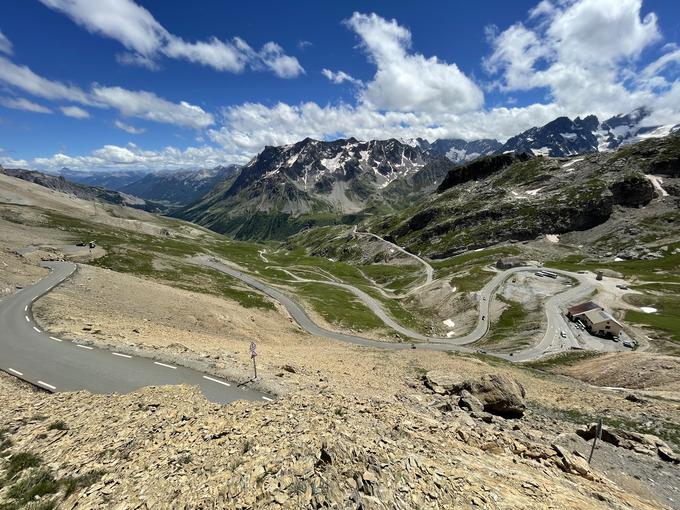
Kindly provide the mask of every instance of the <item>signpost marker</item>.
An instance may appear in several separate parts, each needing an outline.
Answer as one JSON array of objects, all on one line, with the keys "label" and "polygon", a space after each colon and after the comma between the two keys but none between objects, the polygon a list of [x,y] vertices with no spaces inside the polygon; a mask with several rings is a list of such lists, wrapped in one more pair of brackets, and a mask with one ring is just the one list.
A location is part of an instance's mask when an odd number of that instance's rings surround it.
[{"label": "signpost marker", "polygon": [[598,421],[596,429],[596,433],[593,442],[592,448],[588,459],[588,462],[590,465],[597,442],[598,439],[601,439],[602,433],[602,418],[599,418]]},{"label": "signpost marker", "polygon": [[254,380],[258,379],[257,378],[256,357],[257,356],[256,347],[257,347],[255,342],[251,342],[250,345],[250,350],[251,358],[253,362],[254,372]]}]

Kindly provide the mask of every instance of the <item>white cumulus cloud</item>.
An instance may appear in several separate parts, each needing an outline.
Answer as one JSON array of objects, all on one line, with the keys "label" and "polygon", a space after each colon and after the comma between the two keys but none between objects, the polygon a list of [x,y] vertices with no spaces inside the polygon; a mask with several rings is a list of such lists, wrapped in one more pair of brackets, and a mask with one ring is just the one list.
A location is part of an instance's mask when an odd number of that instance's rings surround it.
[{"label": "white cumulus cloud", "polygon": [[127,48],[143,55],[149,55],[157,51],[162,44],[167,32],[155,19],[148,10],[129,0],[40,0],[43,4],[68,16],[79,25],[93,33],[102,35],[117,40]]},{"label": "white cumulus cloud", "polygon": [[[4,57],[0,57],[0,81],[34,96],[51,100],[62,100],[99,108],[114,108],[125,116],[132,117],[197,129],[203,129],[213,124],[214,120],[213,116],[198,106],[182,101],[174,103],[147,91],[134,91],[118,87],[93,86],[89,92],[79,87],[41,77],[25,66],[18,66]],[[63,114],[81,118],[88,116],[86,111],[74,106],[62,107]]]},{"label": "white cumulus cloud", "polygon": [[37,113],[53,113],[51,109],[47,107],[33,102],[25,98],[7,97],[0,97],[0,104],[8,108]]},{"label": "white cumulus cloud", "polygon": [[453,63],[442,62],[435,56],[428,58],[420,54],[410,52],[411,40],[411,32],[393,20],[389,21],[375,14],[367,14],[354,13],[346,23],[359,37],[362,46],[378,69],[372,81],[368,82],[361,96],[363,101],[374,108],[394,111],[443,112],[459,113],[478,109],[483,106],[484,98],[482,90]]},{"label": "white cumulus cloud", "polygon": [[277,76],[281,78],[292,78],[305,73],[304,69],[296,58],[285,54],[283,48],[274,42],[267,42],[259,53],[258,56],[264,66],[269,69]]},{"label": "white cumulus cloud", "polygon": [[[657,98],[643,82],[626,83],[626,78],[643,73],[635,65],[642,52],[661,39],[655,14],[651,13],[641,18],[641,0],[573,0],[562,2],[542,1],[530,14],[526,23],[518,22],[501,32],[491,31],[492,54],[484,61],[486,69],[497,78],[496,86],[505,91],[526,90],[548,88],[551,99],[572,114],[598,113],[604,115],[626,112],[638,106],[653,106]],[[656,69],[650,68],[652,75],[673,59],[667,56],[660,59]],[[658,80],[647,78],[646,84],[661,84]]]},{"label": "white cumulus cloud", "polygon": [[64,115],[70,117],[78,119],[82,119],[89,118],[90,116],[89,112],[77,106],[70,105],[72,106],[64,106],[60,107],[60,109]]},{"label": "white cumulus cloud", "polygon": [[167,45],[164,47],[163,52],[167,56],[178,59],[182,59],[208,66],[220,71],[240,72],[244,70],[249,57],[244,47],[240,47],[240,40],[236,39],[236,44],[213,38],[207,41],[201,41],[193,43],[187,42],[180,38],[172,36],[168,41]]},{"label": "white cumulus cloud", "polygon": [[0,53],[4,53],[8,55],[12,55],[13,51],[12,46],[12,44],[8,38],[0,31]]},{"label": "white cumulus cloud", "polygon": [[119,120],[116,120],[114,124],[118,128],[131,134],[142,134],[146,131],[145,130],[144,128],[140,128],[130,125]]},{"label": "white cumulus cloud", "polygon": [[155,71],[158,65],[156,59],[162,55],[208,66],[219,71],[241,72],[247,67],[254,69],[268,69],[281,78],[292,78],[305,73],[297,58],[285,54],[282,48],[274,42],[267,42],[259,52],[254,50],[242,39],[235,37],[230,41],[225,41],[212,37],[205,41],[187,41],[165,29],[148,10],[131,0],[39,0],[45,5],[68,16],[79,25],[91,32],[116,40],[125,46],[130,52],[118,55],[117,60],[122,64],[142,66]]},{"label": "white cumulus cloud", "polygon": [[125,146],[107,145],[93,151],[89,155],[71,156],[60,152],[48,157],[42,157],[29,160],[16,160],[0,155],[0,164],[8,166],[21,166],[46,171],[56,171],[64,167],[74,170],[114,170],[118,169],[137,170],[180,169],[189,168],[209,168],[230,163],[223,151],[210,147],[192,147],[182,150],[172,147],[168,147],[155,151],[143,149],[131,143]]},{"label": "white cumulus cloud", "polygon": [[56,81],[49,80],[38,75],[26,66],[20,66],[3,57],[0,57],[0,81],[3,81],[9,85],[29,93],[34,96],[52,100],[62,100],[73,101],[84,104],[91,104],[91,100],[85,92],[78,87],[66,84]]},{"label": "white cumulus cloud", "polygon": [[353,77],[347,73],[343,71],[334,71],[324,68],[321,72],[323,76],[335,84],[341,84],[347,82],[357,85],[362,85],[362,81]]},{"label": "white cumulus cloud", "polygon": [[213,116],[199,107],[184,101],[174,103],[159,97],[152,92],[127,90],[121,87],[109,87],[95,86],[92,90],[92,96],[96,101],[117,109],[123,116],[134,117],[154,121],[199,129],[209,127],[214,121]]}]

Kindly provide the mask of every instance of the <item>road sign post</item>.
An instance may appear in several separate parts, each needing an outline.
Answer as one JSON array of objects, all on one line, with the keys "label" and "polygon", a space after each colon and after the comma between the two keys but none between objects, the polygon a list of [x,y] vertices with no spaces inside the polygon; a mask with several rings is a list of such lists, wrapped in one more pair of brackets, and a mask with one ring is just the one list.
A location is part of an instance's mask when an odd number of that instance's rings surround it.
[{"label": "road sign post", "polygon": [[593,455],[597,442],[598,439],[601,439],[602,433],[602,418],[599,418],[598,421],[596,429],[596,433],[593,442],[592,448],[588,459],[588,462],[590,465]]},{"label": "road sign post", "polygon": [[251,358],[253,362],[254,372],[254,378],[256,381],[257,377],[256,358],[257,354],[256,350],[256,346],[255,342],[251,342],[250,346],[250,350]]}]

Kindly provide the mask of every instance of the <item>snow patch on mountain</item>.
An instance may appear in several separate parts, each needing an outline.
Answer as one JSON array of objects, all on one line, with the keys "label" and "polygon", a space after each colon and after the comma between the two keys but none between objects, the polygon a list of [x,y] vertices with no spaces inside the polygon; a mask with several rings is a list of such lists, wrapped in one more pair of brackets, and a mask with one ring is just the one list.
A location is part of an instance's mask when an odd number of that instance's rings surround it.
[{"label": "snow patch on mountain", "polygon": [[565,169],[570,167],[579,162],[583,161],[585,159],[583,158],[576,158],[564,164],[563,164],[561,168]]},{"label": "snow patch on mountain", "polygon": [[518,153],[522,152],[551,157],[560,157],[597,152],[604,152],[614,150],[623,145],[637,142],[647,138],[662,137],[671,133],[678,125],[651,126],[647,124],[652,111],[645,108],[639,108],[627,114],[616,115],[601,123],[593,114],[584,118],[577,117],[573,120],[566,117],[560,117],[541,127],[534,127],[507,140],[498,153],[512,151]]}]

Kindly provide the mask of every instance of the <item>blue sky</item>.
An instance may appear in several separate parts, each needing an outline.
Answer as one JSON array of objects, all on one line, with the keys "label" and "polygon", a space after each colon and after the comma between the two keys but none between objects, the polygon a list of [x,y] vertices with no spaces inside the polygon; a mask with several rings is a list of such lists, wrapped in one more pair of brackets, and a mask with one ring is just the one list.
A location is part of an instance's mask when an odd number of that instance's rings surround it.
[{"label": "blue sky", "polygon": [[680,3],[660,0],[601,0],[437,2],[246,2],[200,1],[192,2],[113,0],[5,0],[0,7],[0,164],[54,170],[64,166],[84,170],[197,168],[246,161],[265,146],[290,143],[308,136],[327,139],[342,136],[362,138],[411,137],[505,138],[561,115],[595,114],[604,117],[646,105],[655,111],[648,123],[680,123],[680,48]]}]

